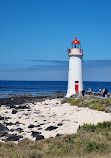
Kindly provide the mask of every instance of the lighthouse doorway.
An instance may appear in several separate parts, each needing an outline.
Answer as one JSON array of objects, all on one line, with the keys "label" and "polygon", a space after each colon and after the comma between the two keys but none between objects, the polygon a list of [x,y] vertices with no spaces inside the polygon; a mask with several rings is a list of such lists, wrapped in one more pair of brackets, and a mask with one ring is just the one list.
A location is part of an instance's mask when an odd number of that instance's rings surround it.
[{"label": "lighthouse doorway", "polygon": [[75,90],[77,94],[79,90],[79,81],[75,81]]}]

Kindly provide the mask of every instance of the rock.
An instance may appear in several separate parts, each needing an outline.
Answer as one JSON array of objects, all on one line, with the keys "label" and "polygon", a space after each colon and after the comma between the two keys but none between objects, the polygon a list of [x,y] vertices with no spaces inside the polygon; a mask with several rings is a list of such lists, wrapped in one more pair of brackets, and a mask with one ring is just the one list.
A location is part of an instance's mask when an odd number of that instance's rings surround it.
[{"label": "rock", "polygon": [[20,124],[18,120],[17,123],[16,121],[14,125],[16,125]]},{"label": "rock", "polygon": [[38,130],[42,130],[42,128],[38,128]]},{"label": "rock", "polygon": [[59,137],[64,135],[62,134],[56,133],[58,134],[54,137]]},{"label": "rock", "polygon": [[30,109],[30,107],[25,105],[21,105],[17,107],[14,108],[17,109]]},{"label": "rock", "polygon": [[17,141],[21,138],[22,138],[24,137],[20,135],[10,134],[9,134],[6,140],[5,138],[5,141]]},{"label": "rock", "polygon": [[0,116],[0,120],[4,120],[4,117]]},{"label": "rock", "polygon": [[8,128],[2,124],[0,124],[0,132],[4,131],[8,131]]},{"label": "rock", "polygon": [[54,126],[50,126],[44,130],[49,131],[57,129],[59,127]]},{"label": "rock", "polygon": [[58,92],[54,94],[54,98],[63,98],[64,96],[65,95],[59,92]]},{"label": "rock", "polygon": [[58,126],[62,126],[63,124],[62,123],[58,123]]},{"label": "rock", "polygon": [[5,122],[6,126],[10,126],[14,124],[11,122]]},{"label": "rock", "polygon": [[3,137],[7,135],[8,133],[9,132],[1,131],[0,133],[0,137]]},{"label": "rock", "polygon": [[23,95],[19,96],[13,95],[13,96],[6,98],[0,98],[0,107],[2,105],[6,105],[8,107],[12,108],[16,108],[15,104],[16,105],[21,105],[22,104],[23,106],[18,108],[22,109],[21,108],[23,109],[26,108],[30,108],[23,105],[23,104],[32,103],[30,102],[36,103],[34,102],[42,101],[50,97],[51,96],[37,96],[33,97],[35,96]]},{"label": "rock", "polygon": [[44,139],[44,136],[42,135],[37,135],[36,138],[36,140],[40,140]]},{"label": "rock", "polygon": [[40,127],[40,124],[36,126],[36,127]]},{"label": "rock", "polygon": [[15,129],[11,129],[8,131],[13,132],[15,131]]},{"label": "rock", "polygon": [[15,114],[19,111],[16,110],[12,110],[12,114]]},{"label": "rock", "polygon": [[37,137],[40,133],[41,135],[41,132],[31,131],[33,133],[31,134],[33,137]]},{"label": "rock", "polygon": [[17,128],[16,131],[20,133],[24,131],[23,130],[22,128]]},{"label": "rock", "polygon": [[29,128],[33,128],[37,126],[31,124],[27,127]]},{"label": "rock", "polygon": [[46,123],[41,123],[40,126],[45,124]]},{"label": "rock", "polygon": [[11,119],[11,117],[5,117],[5,120]]}]

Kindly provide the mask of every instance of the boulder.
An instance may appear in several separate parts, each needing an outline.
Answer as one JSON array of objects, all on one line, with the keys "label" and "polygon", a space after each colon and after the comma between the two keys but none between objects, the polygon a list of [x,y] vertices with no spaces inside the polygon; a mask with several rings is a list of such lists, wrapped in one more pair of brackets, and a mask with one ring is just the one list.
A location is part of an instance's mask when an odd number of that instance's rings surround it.
[{"label": "boulder", "polygon": [[16,114],[18,111],[13,109],[12,112],[12,114]]},{"label": "boulder", "polygon": [[4,131],[8,131],[8,128],[2,124],[0,124],[0,132]]},{"label": "boulder", "polygon": [[56,133],[58,134],[54,137],[59,137],[64,135],[62,134]]},{"label": "boulder", "polygon": [[33,137],[37,137],[40,133],[41,135],[41,132],[31,131],[33,133],[31,134]]},{"label": "boulder", "polygon": [[4,120],[4,116],[3,118],[0,114],[0,120]]},{"label": "boulder", "polygon": [[62,126],[63,124],[62,123],[58,123],[58,126]]},{"label": "boulder", "polygon": [[37,126],[31,124],[27,127],[29,128],[33,128]]},{"label": "boulder", "polygon": [[9,134],[6,140],[5,138],[5,141],[17,141],[21,138],[22,138],[24,137],[20,135],[10,134]]},{"label": "boulder", "polygon": [[44,130],[49,131],[57,129],[59,127],[54,126],[50,126]]},{"label": "boulder", "polygon": [[36,138],[37,141],[40,140],[44,139],[44,136],[42,135],[37,135]]}]

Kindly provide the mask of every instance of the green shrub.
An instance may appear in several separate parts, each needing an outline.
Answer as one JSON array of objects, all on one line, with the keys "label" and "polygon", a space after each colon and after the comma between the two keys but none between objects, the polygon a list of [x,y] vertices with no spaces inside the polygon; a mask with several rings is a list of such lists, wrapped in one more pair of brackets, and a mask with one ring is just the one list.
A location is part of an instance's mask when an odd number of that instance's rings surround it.
[{"label": "green shrub", "polygon": [[88,152],[97,151],[105,151],[103,150],[107,149],[108,145],[105,143],[98,143],[94,141],[93,142],[89,142],[87,145],[87,150]]},{"label": "green shrub", "polygon": [[65,99],[62,99],[61,104],[67,103],[67,101],[68,103],[67,98],[63,98]]},{"label": "green shrub", "polygon": [[80,99],[76,99],[68,98],[68,102],[72,105],[76,105],[77,106],[80,101]]},{"label": "green shrub", "polygon": [[81,126],[79,126],[79,129],[82,129],[86,131],[94,132],[96,129],[96,125],[89,124],[85,124]]},{"label": "green shrub", "polygon": [[105,108],[105,112],[110,113],[111,111],[111,106],[109,106]]}]

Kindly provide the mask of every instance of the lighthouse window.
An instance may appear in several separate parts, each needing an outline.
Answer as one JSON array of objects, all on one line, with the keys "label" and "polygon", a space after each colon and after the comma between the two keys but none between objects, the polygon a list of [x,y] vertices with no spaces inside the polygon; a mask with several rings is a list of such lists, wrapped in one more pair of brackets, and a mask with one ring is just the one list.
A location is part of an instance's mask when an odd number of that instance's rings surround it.
[{"label": "lighthouse window", "polygon": [[80,48],[80,44],[77,44],[77,48]]},{"label": "lighthouse window", "polygon": [[77,47],[75,43],[74,46],[75,49]]}]

